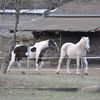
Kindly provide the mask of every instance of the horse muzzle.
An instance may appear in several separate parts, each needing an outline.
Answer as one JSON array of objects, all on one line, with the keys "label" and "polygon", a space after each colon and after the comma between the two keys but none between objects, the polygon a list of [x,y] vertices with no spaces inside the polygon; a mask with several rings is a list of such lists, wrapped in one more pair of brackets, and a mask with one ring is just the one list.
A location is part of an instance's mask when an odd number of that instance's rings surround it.
[{"label": "horse muzzle", "polygon": [[56,46],[55,51],[59,52],[59,48],[57,47]]}]

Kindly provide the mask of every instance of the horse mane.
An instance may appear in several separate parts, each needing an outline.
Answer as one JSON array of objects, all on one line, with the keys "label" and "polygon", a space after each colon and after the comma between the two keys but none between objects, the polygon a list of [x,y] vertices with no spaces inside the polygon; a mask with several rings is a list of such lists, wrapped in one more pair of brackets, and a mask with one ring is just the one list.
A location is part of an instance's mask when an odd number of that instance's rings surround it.
[{"label": "horse mane", "polygon": [[84,47],[83,42],[83,38],[84,38],[83,36],[77,44],[82,48]]}]

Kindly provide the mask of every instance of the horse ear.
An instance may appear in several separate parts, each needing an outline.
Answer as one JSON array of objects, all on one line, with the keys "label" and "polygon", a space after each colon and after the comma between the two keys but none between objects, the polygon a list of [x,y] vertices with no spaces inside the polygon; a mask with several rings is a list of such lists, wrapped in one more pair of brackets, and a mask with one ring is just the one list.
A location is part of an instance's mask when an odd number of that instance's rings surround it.
[{"label": "horse ear", "polygon": [[53,43],[55,41],[53,39],[49,39],[49,43]]},{"label": "horse ear", "polygon": [[86,37],[82,36],[83,39]]},{"label": "horse ear", "polygon": [[51,41],[54,42],[54,40],[53,39],[49,39],[50,43]]},{"label": "horse ear", "polygon": [[89,37],[85,37],[88,39],[89,39]]}]

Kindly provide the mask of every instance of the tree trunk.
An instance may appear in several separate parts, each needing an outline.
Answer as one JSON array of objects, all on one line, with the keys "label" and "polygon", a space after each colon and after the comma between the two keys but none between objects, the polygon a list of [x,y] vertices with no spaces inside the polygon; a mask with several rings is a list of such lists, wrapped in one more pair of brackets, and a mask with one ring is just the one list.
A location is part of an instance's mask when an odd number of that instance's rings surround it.
[{"label": "tree trunk", "polygon": [[20,8],[20,4],[21,0],[16,0],[15,5],[16,3],[15,11],[16,9],[15,22],[14,35],[13,34],[11,46],[9,52],[8,56],[6,57],[5,58],[5,66],[4,73],[6,73],[9,63],[11,59],[11,54],[15,47],[16,43],[16,34],[19,22],[19,18]]}]

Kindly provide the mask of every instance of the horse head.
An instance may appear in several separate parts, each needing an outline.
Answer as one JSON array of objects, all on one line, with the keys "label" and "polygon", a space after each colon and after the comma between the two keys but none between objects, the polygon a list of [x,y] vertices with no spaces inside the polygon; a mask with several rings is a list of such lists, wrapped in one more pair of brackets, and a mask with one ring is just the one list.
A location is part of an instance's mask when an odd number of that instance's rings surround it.
[{"label": "horse head", "polygon": [[55,50],[58,51],[59,51],[59,49],[56,42],[55,41],[50,39],[48,42],[48,44],[50,48]]},{"label": "horse head", "polygon": [[89,52],[90,48],[89,39],[89,37],[82,37],[82,42],[83,40],[84,48],[87,49],[85,50]]}]

